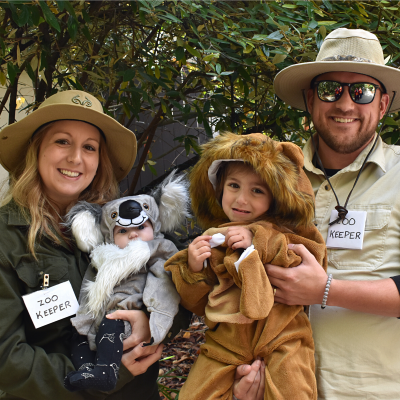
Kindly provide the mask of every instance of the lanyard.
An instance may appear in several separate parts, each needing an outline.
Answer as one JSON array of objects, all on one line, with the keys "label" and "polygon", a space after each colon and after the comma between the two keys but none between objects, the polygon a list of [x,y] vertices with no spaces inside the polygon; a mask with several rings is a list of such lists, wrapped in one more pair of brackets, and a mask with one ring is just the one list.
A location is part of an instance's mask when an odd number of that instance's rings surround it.
[{"label": "lanyard", "polygon": [[[393,103],[396,93],[397,92],[393,91],[393,96],[387,111],[384,116],[380,129],[377,135],[371,148],[363,162],[352,188],[349,193],[345,202],[344,206],[341,206],[339,200],[335,191],[326,172],[319,155],[318,151],[313,135],[311,131],[310,118],[308,120],[309,129],[311,136],[312,143],[316,154],[318,163],[321,168],[325,178],[328,182],[336,199],[337,205],[335,208],[338,212],[338,218],[328,224],[329,226],[337,223],[345,218],[348,212],[347,207],[351,195],[357,183],[362,172],[369,157],[373,151],[380,136],[386,118]],[[306,112],[311,116],[308,110],[307,102],[305,96],[304,90],[302,91],[304,104],[305,104]]]}]

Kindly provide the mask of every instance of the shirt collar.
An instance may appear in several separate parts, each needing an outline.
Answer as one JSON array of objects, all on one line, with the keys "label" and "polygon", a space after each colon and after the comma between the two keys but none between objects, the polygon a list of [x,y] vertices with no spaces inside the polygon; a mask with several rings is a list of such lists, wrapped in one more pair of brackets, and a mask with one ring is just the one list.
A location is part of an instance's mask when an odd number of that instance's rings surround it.
[{"label": "shirt collar", "polygon": [[[386,162],[383,147],[383,142],[380,136],[375,147],[367,162],[368,163],[374,163],[381,168],[384,173],[386,173]],[[322,171],[318,168],[314,166],[312,162],[314,151],[311,139],[309,139],[305,145],[303,149],[304,157],[305,158],[304,165],[305,169],[315,174],[319,175],[323,175]],[[376,132],[374,138],[367,146],[358,156],[351,164],[341,170],[341,172],[350,172],[359,171],[365,158],[370,150],[377,135]]]}]

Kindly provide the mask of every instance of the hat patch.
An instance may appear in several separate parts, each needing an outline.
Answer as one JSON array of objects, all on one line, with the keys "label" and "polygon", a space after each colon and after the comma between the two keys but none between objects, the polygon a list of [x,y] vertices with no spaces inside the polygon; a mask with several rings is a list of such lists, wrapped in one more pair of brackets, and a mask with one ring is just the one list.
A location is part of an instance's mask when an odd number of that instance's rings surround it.
[{"label": "hat patch", "polygon": [[321,60],[319,61],[345,61],[362,62],[373,63],[373,61],[368,59],[354,56],[350,55],[335,55],[337,56],[332,56],[324,58]]},{"label": "hat patch", "polygon": [[92,102],[85,96],[85,100],[81,101],[79,98],[80,96],[79,94],[75,96],[70,100],[75,104],[79,104],[83,106],[91,107],[92,106]]}]

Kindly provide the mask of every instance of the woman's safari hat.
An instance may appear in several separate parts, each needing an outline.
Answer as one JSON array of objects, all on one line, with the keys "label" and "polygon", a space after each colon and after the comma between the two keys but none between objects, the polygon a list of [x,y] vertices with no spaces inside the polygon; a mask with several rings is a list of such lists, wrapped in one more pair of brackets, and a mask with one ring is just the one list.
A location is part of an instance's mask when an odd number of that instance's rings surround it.
[{"label": "woman's safari hat", "polygon": [[367,75],[381,82],[385,87],[390,96],[394,90],[397,94],[390,111],[394,112],[400,110],[400,70],[385,65],[382,47],[376,35],[364,30],[339,28],[327,35],[317,56],[316,61],[289,66],[278,73],[274,81],[275,94],[292,107],[305,110],[305,106],[302,91],[310,88],[310,84],[313,78],[324,73],[338,71],[357,73]]},{"label": "woman's safari hat", "polygon": [[103,132],[105,138],[108,151],[115,175],[118,181],[122,180],[130,171],[136,158],[137,147],[136,138],[133,132],[123,126],[110,116],[104,114],[102,104],[92,95],[80,90],[70,90],[57,93],[48,98],[34,111],[21,120],[10,125],[0,131],[0,163],[9,172],[13,173],[26,155],[30,140],[35,131],[43,125],[58,120],[76,120],[86,122],[96,126]]}]

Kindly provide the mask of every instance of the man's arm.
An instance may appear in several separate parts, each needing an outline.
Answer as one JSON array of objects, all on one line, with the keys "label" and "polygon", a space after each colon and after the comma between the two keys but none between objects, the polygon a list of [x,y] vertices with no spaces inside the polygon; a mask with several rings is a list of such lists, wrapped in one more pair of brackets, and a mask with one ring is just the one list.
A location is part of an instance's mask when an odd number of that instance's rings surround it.
[{"label": "man's arm", "polygon": [[[321,304],[327,280],[327,276],[314,257],[303,245],[288,245],[294,252],[302,257],[303,261],[298,267],[286,269],[271,265],[265,265],[271,283],[277,288],[275,297],[275,301],[290,305],[304,305]],[[368,281],[354,281],[333,279],[331,283],[327,302],[327,306],[336,306],[357,311],[392,317],[400,317],[400,295],[395,283],[391,278]]]}]

